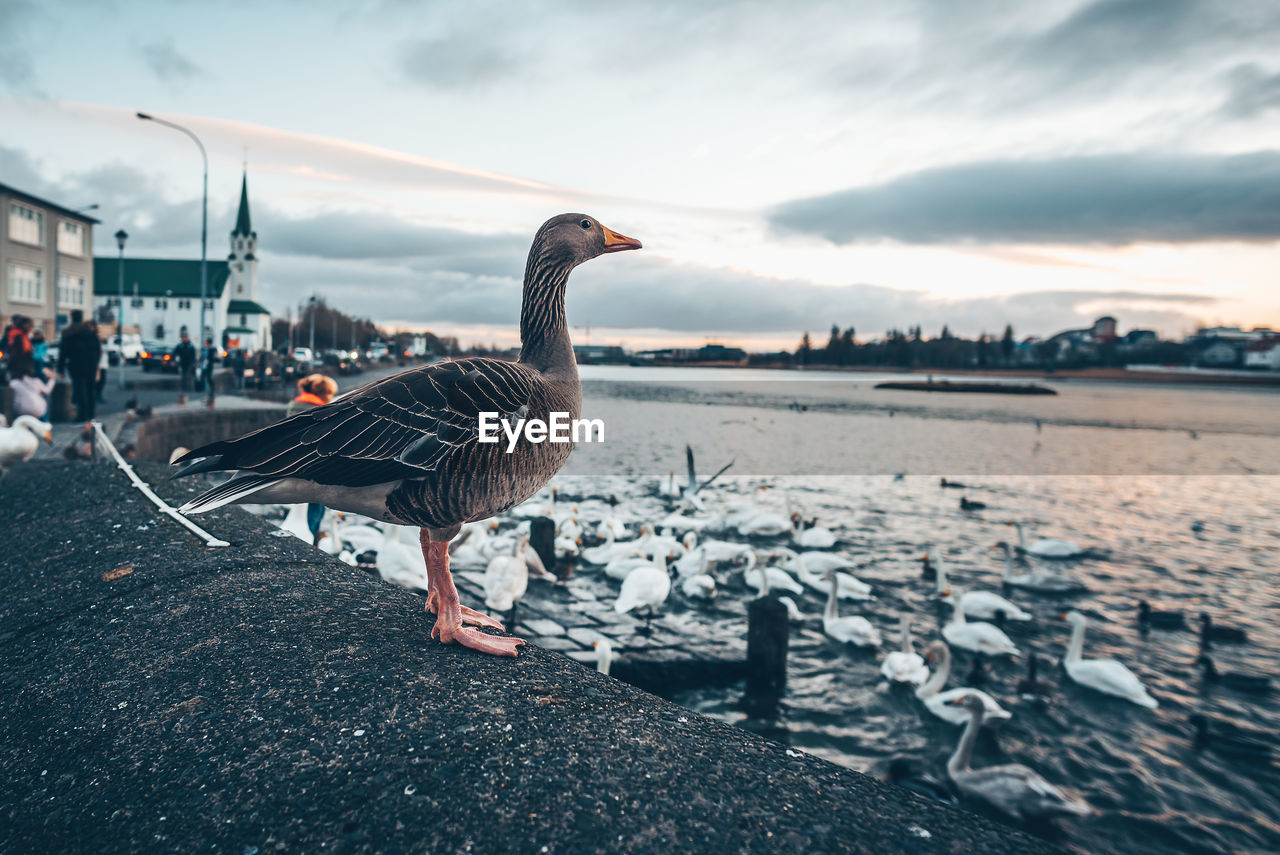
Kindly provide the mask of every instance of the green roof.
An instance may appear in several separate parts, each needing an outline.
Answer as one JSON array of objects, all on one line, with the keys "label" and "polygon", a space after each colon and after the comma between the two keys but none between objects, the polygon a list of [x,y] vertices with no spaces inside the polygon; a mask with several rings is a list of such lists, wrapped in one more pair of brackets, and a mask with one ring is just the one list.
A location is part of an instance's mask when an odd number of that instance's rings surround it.
[{"label": "green roof", "polygon": [[258,331],[244,327],[228,327],[223,331],[230,334],[254,334]]},{"label": "green roof", "polygon": [[271,315],[270,310],[255,301],[245,300],[230,300],[228,308],[228,314],[260,314]]},{"label": "green roof", "polygon": [[240,235],[249,236],[251,233],[250,216],[247,192],[247,172],[242,178],[242,189],[236,226],[233,235]]},{"label": "green roof", "polygon": [[[200,297],[200,261],[180,259],[150,259],[125,257],[124,262],[124,289],[127,296],[136,293],[139,297]],[[94,290],[96,295],[107,296],[118,294],[118,257],[94,257]],[[220,298],[229,274],[228,262],[211,260],[207,262],[208,299]]]}]

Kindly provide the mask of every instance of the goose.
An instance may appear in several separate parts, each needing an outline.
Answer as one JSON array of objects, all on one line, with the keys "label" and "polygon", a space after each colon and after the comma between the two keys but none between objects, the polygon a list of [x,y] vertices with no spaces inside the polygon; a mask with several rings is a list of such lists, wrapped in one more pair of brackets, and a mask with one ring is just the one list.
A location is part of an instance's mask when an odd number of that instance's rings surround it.
[{"label": "goose", "polygon": [[384,539],[377,551],[375,566],[379,574],[384,580],[410,588],[427,590],[429,581],[426,564],[419,551],[405,545],[401,538],[403,527],[391,524],[384,524]]},{"label": "goose", "polygon": [[839,616],[838,607],[838,581],[834,573],[829,579],[829,595],[823,618],[823,627],[826,634],[837,641],[861,646],[877,648],[881,645],[881,634],[864,616]]},{"label": "goose", "polygon": [[923,685],[929,677],[929,669],[923,658],[914,651],[911,633],[911,620],[905,613],[900,619],[901,650],[888,652],[881,665],[881,673],[890,683],[901,684]]},{"label": "goose", "polygon": [[521,350],[516,362],[477,357],[432,363],[378,380],[331,402],[245,435],[197,448],[181,460],[187,464],[175,477],[216,470],[237,470],[237,476],[187,502],[180,510],[191,515],[238,501],[316,502],[383,521],[421,528],[419,540],[429,573],[426,610],[436,615],[432,636],[494,655],[516,656],[523,640],[486,634],[480,628],[502,629],[501,623],[478,611],[462,607],[449,571],[448,543],[464,523],[486,519],[515,507],[542,489],[564,464],[573,447],[567,443],[521,441],[509,454],[502,443],[481,443],[479,429],[481,413],[501,413],[508,421],[535,418],[549,422],[552,412],[580,417],[581,387],[565,314],[565,291],[572,269],[604,253],[641,249],[641,242],[614,232],[586,214],[562,214],[545,221],[534,237],[525,270],[520,324]]},{"label": "goose", "polygon": [[605,675],[609,675],[613,658],[613,650],[612,643],[606,638],[602,637],[594,642],[593,647],[594,647],[596,662],[596,670]]},{"label": "goose", "polygon": [[911,760],[904,757],[895,757],[890,761],[887,778],[889,782],[909,790],[928,799],[952,806],[958,804],[958,800],[943,783],[927,774],[917,774]]},{"label": "goose", "polygon": [[1150,696],[1141,681],[1125,666],[1117,660],[1111,658],[1093,659],[1082,658],[1083,642],[1087,619],[1079,611],[1071,611],[1064,617],[1071,627],[1071,636],[1063,663],[1068,676],[1076,683],[1103,693],[1116,696],[1148,709],[1156,709],[1159,703]]},{"label": "goose", "polygon": [[1268,761],[1274,750],[1274,745],[1249,735],[1216,733],[1210,729],[1209,721],[1203,714],[1197,713],[1189,717],[1189,721],[1195,729],[1194,744],[1197,749],[1209,747],[1221,753],[1239,759]]},{"label": "goose", "polygon": [[[1009,600],[993,592],[978,590],[970,590],[963,593],[959,601],[965,616],[986,619],[996,618],[999,613],[1003,613],[1006,620],[1029,621],[1033,616]],[[935,584],[938,595],[948,602],[954,600],[950,587],[944,560],[939,553],[935,569]]]},{"label": "goose", "polygon": [[1200,613],[1199,618],[1201,625],[1201,639],[1202,647],[1208,647],[1214,641],[1229,643],[1243,643],[1247,641],[1247,632],[1241,628],[1215,624],[1208,613]]},{"label": "goose", "polygon": [[521,553],[528,544],[528,537],[520,536],[510,554],[497,556],[490,561],[486,569],[483,583],[486,607],[494,611],[508,614],[510,626],[515,626],[515,613],[517,605],[527,590],[529,575],[529,568],[524,557]]},{"label": "goose", "polygon": [[1071,593],[1085,590],[1085,586],[1076,579],[1057,572],[1037,568],[1026,574],[1015,574],[1013,570],[1012,550],[1006,542],[1002,541],[995,546],[1004,550],[1004,559],[1003,584],[1049,594]]},{"label": "goose", "polygon": [[1152,610],[1148,602],[1144,600],[1138,603],[1139,614],[1138,619],[1140,629],[1144,631],[1150,628],[1163,629],[1181,629],[1186,628],[1185,618],[1181,611],[1160,611]]},{"label": "goose", "polygon": [[1029,545],[1026,543],[1023,523],[1017,521],[1009,520],[1004,524],[1013,526],[1017,530],[1020,551],[1040,558],[1053,559],[1069,559],[1083,555],[1085,551],[1077,544],[1071,541],[1056,539],[1038,539]]},{"label": "goose", "polygon": [[947,765],[948,775],[962,796],[982,801],[1018,820],[1069,816],[1084,817],[1093,814],[1093,809],[1084,801],[1071,798],[1032,769],[1022,764],[1005,764],[978,769],[971,768],[970,761],[979,731],[985,722],[986,710],[980,698],[971,696],[952,700],[951,704],[964,709],[968,718],[967,726]]},{"label": "goose", "polygon": [[614,605],[615,612],[622,614],[643,607],[646,611],[645,631],[650,631],[650,623],[655,609],[666,601],[670,593],[671,579],[665,564],[665,556],[655,556],[655,561],[639,566],[632,570],[623,582],[620,593]]},{"label": "goose", "polygon": [[20,415],[15,420],[13,426],[0,428],[0,472],[19,462],[29,460],[36,452],[42,439],[48,444],[52,445],[52,433],[49,425],[29,415]]},{"label": "goose", "polygon": [[1201,655],[1198,660],[1204,671],[1204,677],[1207,682],[1223,685],[1241,691],[1260,694],[1270,692],[1272,688],[1272,678],[1264,674],[1254,674],[1239,672],[1218,672],[1212,658],[1207,655]]},{"label": "goose", "polygon": [[943,642],[935,641],[925,649],[925,660],[934,666],[933,674],[916,692],[916,696],[932,714],[954,725],[964,724],[968,718],[964,711],[949,703],[955,699],[971,695],[980,697],[987,713],[983,724],[990,729],[996,729],[1013,716],[1003,708],[988,694],[978,689],[963,687],[942,691],[950,675],[951,657],[949,649]]},{"label": "goose", "polygon": [[949,645],[991,656],[1000,655],[1019,656],[1020,651],[1004,632],[994,625],[986,622],[966,622],[964,611],[957,601],[951,602],[953,610],[952,620],[943,627],[942,634]]}]

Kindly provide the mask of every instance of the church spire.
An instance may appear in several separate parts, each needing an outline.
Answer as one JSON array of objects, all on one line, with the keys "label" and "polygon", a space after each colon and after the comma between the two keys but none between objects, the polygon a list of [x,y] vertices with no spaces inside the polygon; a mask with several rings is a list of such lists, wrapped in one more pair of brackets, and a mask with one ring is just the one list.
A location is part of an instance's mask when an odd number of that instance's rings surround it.
[{"label": "church spire", "polygon": [[236,226],[232,236],[238,235],[247,237],[252,234],[250,222],[250,217],[247,187],[247,170],[242,179],[242,189]]}]

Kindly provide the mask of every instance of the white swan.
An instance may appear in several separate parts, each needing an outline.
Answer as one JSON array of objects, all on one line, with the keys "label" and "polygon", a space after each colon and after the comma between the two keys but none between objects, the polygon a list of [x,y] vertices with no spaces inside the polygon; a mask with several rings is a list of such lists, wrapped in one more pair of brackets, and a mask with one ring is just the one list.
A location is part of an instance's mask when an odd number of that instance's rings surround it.
[{"label": "white swan", "polygon": [[[995,618],[998,612],[1003,612],[1007,620],[1028,621],[1032,619],[1032,615],[1007,599],[993,592],[981,590],[970,590],[964,592],[959,601],[965,616],[989,620]],[[935,563],[936,580],[936,590],[939,596],[950,603],[954,600],[947,575],[945,563],[939,552]]]},{"label": "white swan", "polygon": [[991,656],[998,655],[1006,655],[1019,656],[1019,650],[1005,633],[993,624],[982,622],[969,623],[965,619],[964,610],[954,600],[951,604],[953,611],[953,619],[943,627],[942,634],[949,645]]},{"label": "white swan", "polygon": [[770,590],[775,589],[783,590],[793,594],[800,595],[804,594],[804,588],[791,577],[786,571],[776,567],[766,566],[767,567],[749,569],[744,574],[744,582],[757,588],[758,593],[761,597]]},{"label": "white swan", "polygon": [[784,606],[787,610],[789,621],[793,623],[802,623],[806,618],[792,598],[785,596],[781,596],[777,598]]},{"label": "white swan", "polygon": [[521,553],[529,541],[523,536],[517,540],[511,554],[497,556],[490,561],[486,569],[484,578],[485,606],[493,611],[510,612],[524,595],[527,590],[529,574],[529,568],[525,558]]},{"label": "white swan", "polygon": [[425,561],[420,550],[415,543],[411,548],[401,541],[402,527],[390,524],[384,524],[384,539],[377,549],[376,568],[383,579],[406,587],[427,590],[428,584]]},{"label": "white swan", "polygon": [[970,767],[971,755],[986,714],[984,704],[976,697],[970,696],[952,701],[957,707],[962,706],[968,719],[967,726],[947,766],[948,775],[963,796],[984,801],[1018,820],[1059,816],[1089,816],[1093,811],[1087,803],[1069,797],[1033,770],[1023,764],[1004,764],[975,770]]},{"label": "white swan", "polygon": [[21,415],[16,418],[13,427],[0,427],[0,471],[20,462],[29,460],[38,449],[40,439],[52,445],[52,435],[50,426],[30,415]]},{"label": "white swan", "polygon": [[830,637],[840,642],[878,648],[882,642],[880,632],[863,616],[852,616],[840,617],[838,611],[838,581],[834,573],[829,579],[829,597],[824,611],[823,622],[824,631]]},{"label": "white swan", "polygon": [[680,587],[686,597],[701,599],[709,599],[714,597],[716,593],[716,580],[707,573],[708,560],[705,552],[700,551],[695,553],[687,553],[682,560],[687,562],[689,558],[696,557],[700,564],[691,572],[687,572],[687,569],[678,571],[678,575],[684,577]]},{"label": "white swan", "polygon": [[761,512],[742,520],[737,524],[736,529],[740,535],[745,537],[756,536],[761,536],[765,537],[781,535],[791,530],[790,522],[782,515],[772,512]]},{"label": "white swan", "polygon": [[964,711],[950,701],[972,695],[980,698],[985,708],[984,725],[990,729],[996,729],[1013,716],[1003,708],[988,694],[978,689],[963,687],[942,691],[949,677],[951,661],[950,651],[944,643],[935,641],[925,651],[926,661],[934,666],[934,672],[927,682],[916,691],[916,696],[932,714],[954,725],[964,724],[968,717]]},{"label": "white swan", "polygon": [[612,643],[606,638],[603,637],[594,642],[594,647],[596,658],[596,670],[605,675],[609,675],[613,658],[613,650]]},{"label": "white swan", "polygon": [[283,530],[311,545],[314,541],[314,537],[309,527],[307,519],[307,504],[294,504],[289,506],[289,510],[279,527]]},{"label": "white swan", "polygon": [[1019,547],[1023,552],[1042,558],[1053,559],[1067,559],[1076,557],[1086,552],[1075,542],[1058,539],[1038,539],[1028,545],[1025,539],[1024,526],[1021,522],[1010,520],[1004,524],[1015,526],[1018,535]]},{"label": "white swan", "polygon": [[615,612],[624,613],[640,608],[647,608],[651,614],[653,609],[665,602],[670,592],[670,576],[665,565],[665,558],[654,562],[648,562],[632,569],[623,582],[620,593],[614,605]]},{"label": "white swan", "polygon": [[905,613],[901,618],[900,630],[901,634],[901,650],[888,652],[882,662],[881,673],[890,683],[905,683],[919,686],[925,683],[929,676],[929,669],[923,658],[914,651],[910,629],[910,618]]},{"label": "white swan", "polygon": [[837,538],[828,528],[817,526],[804,528],[803,519],[799,513],[791,513],[792,522],[791,539],[798,547],[814,549],[828,549],[835,546]]},{"label": "white swan", "polygon": [[1006,542],[1000,541],[995,547],[1004,549],[1004,560],[1003,583],[1010,586],[1047,593],[1066,593],[1084,590],[1085,586],[1076,579],[1056,571],[1037,568],[1025,574],[1015,574],[1013,568],[1012,550]]},{"label": "white swan", "polygon": [[1072,629],[1064,664],[1067,674],[1074,682],[1101,692],[1119,697],[1149,709],[1156,709],[1159,703],[1150,696],[1141,681],[1125,666],[1117,660],[1111,658],[1095,659],[1082,658],[1083,640],[1087,620],[1080,612],[1072,611],[1065,616]]},{"label": "white swan", "polygon": [[338,539],[343,543],[349,546],[356,555],[367,551],[376,550],[383,540],[383,532],[373,525],[355,522],[346,522],[349,515],[344,512],[338,512],[335,526]]}]

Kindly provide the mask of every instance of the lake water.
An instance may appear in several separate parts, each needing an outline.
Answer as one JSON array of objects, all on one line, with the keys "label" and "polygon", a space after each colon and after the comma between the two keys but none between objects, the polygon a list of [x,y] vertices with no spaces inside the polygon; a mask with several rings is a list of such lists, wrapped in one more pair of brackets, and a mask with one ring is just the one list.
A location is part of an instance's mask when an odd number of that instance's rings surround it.
[{"label": "lake water", "polygon": [[[1138,633],[1137,601],[1194,615],[1202,611],[1248,630],[1249,644],[1214,646],[1219,669],[1280,674],[1280,560],[1280,392],[1247,388],[1050,381],[1055,398],[873,390],[883,377],[840,373],[586,367],[583,415],[605,420],[606,442],[577,448],[557,483],[578,494],[618,496],[624,507],[654,508],[654,488],[674,471],[683,482],[684,445],[694,446],[702,478],[732,459],[736,464],[708,495],[710,505],[744,495],[775,511],[794,506],[833,530],[876,594],[868,604],[842,602],[842,613],[867,615],[894,648],[900,614],[913,615],[918,648],[939,637],[940,611],[916,559],[925,551],[947,556],[954,588],[999,590],[1002,561],[992,544],[1015,535],[1002,521],[1020,519],[1034,535],[1075,540],[1093,553],[1065,567],[1091,589],[1068,599],[1008,593],[1036,619],[1010,626],[1023,659],[994,663],[985,688],[1015,715],[991,744],[980,743],[974,766],[1020,761],[1090,802],[1100,815],[1036,830],[1079,852],[1280,852],[1280,774],[1271,765],[1247,763],[1193,747],[1188,716],[1195,712],[1274,740],[1280,703],[1205,684],[1196,665],[1199,638],[1189,631]],[[841,765],[883,776],[889,758],[909,755],[939,779],[960,732],[925,712],[910,693],[890,690],[879,675],[879,655],[842,648],[821,633],[822,598],[811,591],[799,603],[811,619],[793,632],[788,697],[774,736]],[[1115,656],[1136,672],[1161,704],[1155,712],[1075,686],[1057,667],[1069,633],[1059,614],[1072,607],[1090,617],[1085,656]],[[1015,690],[1029,650],[1039,654],[1054,695],[1044,709],[1020,701]],[[702,712],[736,722],[739,688],[690,692],[676,699]],[[963,685],[971,655],[955,650],[950,686]],[[700,609],[674,592],[666,621]],[[959,510],[960,495],[988,506],[977,513]],[[940,489],[941,476],[965,482],[965,490]],[[726,596],[748,596],[731,582]]]}]

